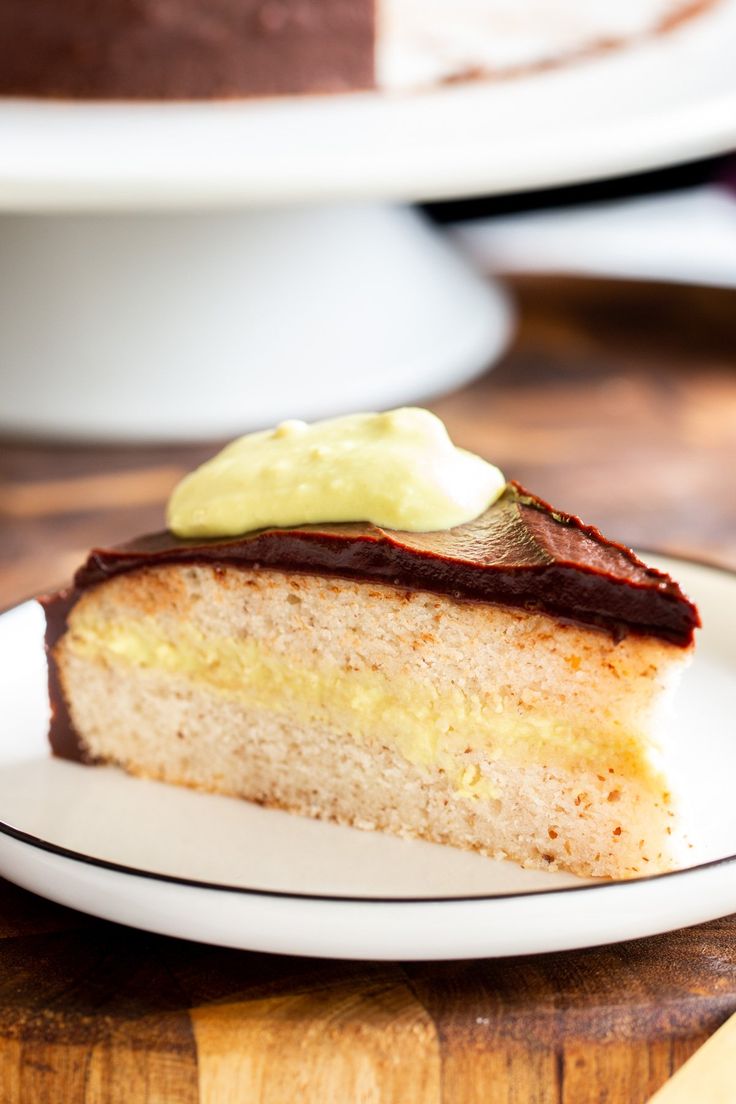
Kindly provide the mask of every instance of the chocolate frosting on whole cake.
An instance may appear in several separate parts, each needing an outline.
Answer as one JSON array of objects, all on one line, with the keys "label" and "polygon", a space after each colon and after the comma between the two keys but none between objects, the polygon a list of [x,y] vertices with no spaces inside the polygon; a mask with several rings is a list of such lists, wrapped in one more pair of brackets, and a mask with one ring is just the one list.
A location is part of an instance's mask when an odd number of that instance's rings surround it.
[{"label": "chocolate frosting on whole cake", "polygon": [[374,86],[375,0],[97,0],[1,0],[0,5],[0,95],[10,95],[110,99],[201,99],[368,89]]}]

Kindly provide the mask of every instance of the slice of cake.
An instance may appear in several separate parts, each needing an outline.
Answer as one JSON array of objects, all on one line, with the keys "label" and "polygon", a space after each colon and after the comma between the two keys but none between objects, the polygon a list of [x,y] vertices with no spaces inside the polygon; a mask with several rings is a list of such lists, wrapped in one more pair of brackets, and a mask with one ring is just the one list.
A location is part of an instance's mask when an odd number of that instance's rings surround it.
[{"label": "slice of cake", "polygon": [[[454,448],[440,422],[427,412],[410,410],[304,426],[299,422],[237,442],[181,485],[171,501],[170,524],[195,536],[164,532],[91,553],[69,590],[45,600],[52,709],[51,743],[56,754],[90,763],[114,763],[135,774],[244,798],[298,813],[506,856],[530,866],[557,865],[583,875],[625,877],[668,869],[677,863],[680,834],[668,764],[663,704],[692,649],[699,614],[675,582],[577,518],[556,510],[475,457]],[[374,523],[381,512],[410,519],[413,532]],[[471,519],[431,531],[431,517],[454,517],[459,509]],[[351,504],[374,522],[344,520]]]}]

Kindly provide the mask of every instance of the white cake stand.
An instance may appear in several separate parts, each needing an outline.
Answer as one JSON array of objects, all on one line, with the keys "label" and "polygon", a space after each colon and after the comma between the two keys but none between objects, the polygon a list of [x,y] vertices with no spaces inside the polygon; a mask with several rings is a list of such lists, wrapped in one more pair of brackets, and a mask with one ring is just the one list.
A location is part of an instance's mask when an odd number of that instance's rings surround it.
[{"label": "white cake stand", "polygon": [[477,275],[404,201],[528,189],[632,172],[727,150],[736,146],[736,0],[722,0],[711,12],[669,34],[627,49],[522,79],[460,86],[401,97],[376,94],[224,104],[92,105],[14,101],[0,105],[0,419],[5,430],[92,438],[167,439],[222,436],[288,416],[311,416],[419,399],[461,383],[493,361],[508,340],[512,316],[502,291]]}]

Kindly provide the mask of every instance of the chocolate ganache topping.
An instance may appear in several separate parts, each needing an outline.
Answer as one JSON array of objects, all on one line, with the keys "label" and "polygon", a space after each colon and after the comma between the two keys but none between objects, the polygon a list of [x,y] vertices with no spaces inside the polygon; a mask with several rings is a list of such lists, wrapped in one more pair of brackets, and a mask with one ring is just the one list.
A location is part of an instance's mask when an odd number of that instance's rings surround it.
[{"label": "chocolate ganache topping", "polygon": [[619,637],[629,632],[655,636],[684,647],[690,645],[700,621],[697,610],[669,576],[645,565],[626,547],[608,540],[577,517],[557,511],[516,483],[510,483],[502,496],[477,520],[446,531],[426,533],[392,531],[367,524],[333,524],[262,530],[234,538],[198,540],[180,539],[167,532],[145,536],[118,547],[94,550],[74,578],[77,591],[93,586],[118,573],[165,563],[204,562],[335,575],[448,594],[460,598],[543,611],[561,619],[599,627]]}]

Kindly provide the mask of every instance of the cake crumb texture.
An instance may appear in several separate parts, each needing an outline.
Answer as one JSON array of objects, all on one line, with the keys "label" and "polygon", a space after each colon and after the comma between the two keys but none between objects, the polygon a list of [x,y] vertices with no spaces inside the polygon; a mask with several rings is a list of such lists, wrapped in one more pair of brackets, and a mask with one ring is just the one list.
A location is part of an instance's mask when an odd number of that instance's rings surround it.
[{"label": "cake crumb texture", "polygon": [[192,564],[158,566],[125,573],[82,594],[53,653],[73,722],[89,759],[117,764],[134,774],[239,797],[314,817],[509,857],[527,866],[565,869],[586,876],[627,877],[668,869],[677,863],[680,836],[662,736],[662,705],[688,650],[654,638],[630,636],[617,643],[603,631],[563,623],[542,614],[373,583],[251,569]]}]

